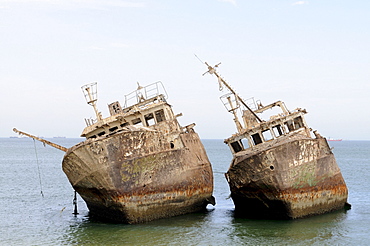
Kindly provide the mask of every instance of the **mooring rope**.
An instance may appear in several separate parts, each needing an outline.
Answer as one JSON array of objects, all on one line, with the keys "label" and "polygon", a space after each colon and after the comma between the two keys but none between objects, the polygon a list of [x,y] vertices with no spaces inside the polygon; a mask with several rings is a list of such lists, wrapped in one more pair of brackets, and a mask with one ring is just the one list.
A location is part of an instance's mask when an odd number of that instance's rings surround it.
[{"label": "mooring rope", "polygon": [[42,197],[44,197],[42,185],[41,175],[39,162],[37,152],[36,146],[35,139],[34,140],[33,138],[35,151],[37,164],[38,170],[39,180],[41,193]]}]

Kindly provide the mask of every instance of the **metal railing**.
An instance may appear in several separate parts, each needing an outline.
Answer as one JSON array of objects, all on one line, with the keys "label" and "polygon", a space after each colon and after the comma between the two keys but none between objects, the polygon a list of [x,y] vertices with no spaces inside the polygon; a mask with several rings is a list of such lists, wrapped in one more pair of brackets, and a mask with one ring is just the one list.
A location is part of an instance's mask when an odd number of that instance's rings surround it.
[{"label": "metal railing", "polygon": [[134,91],[126,95],[125,96],[125,101],[124,108],[128,107],[141,102],[147,99],[155,97],[160,95],[163,94],[165,99],[167,99],[168,98],[167,93],[161,81],[156,82],[143,87],[139,85],[138,86],[137,90]]}]

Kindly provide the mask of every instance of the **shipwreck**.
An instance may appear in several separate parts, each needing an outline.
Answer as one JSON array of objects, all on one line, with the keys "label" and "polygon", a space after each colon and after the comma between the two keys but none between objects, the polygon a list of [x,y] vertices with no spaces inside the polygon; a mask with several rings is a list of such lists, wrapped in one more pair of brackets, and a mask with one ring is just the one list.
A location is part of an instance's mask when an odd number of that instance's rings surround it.
[{"label": "shipwreck", "polygon": [[194,130],[195,123],[182,127],[176,118],[183,114],[175,115],[166,100],[167,94],[161,82],[157,82],[144,87],[138,86],[137,90],[125,96],[125,103],[123,108],[118,101],[108,105],[110,113],[109,117],[103,118],[96,105],[97,99],[97,83],[92,83],[82,87],[87,103],[93,106],[97,118],[84,120],[87,125],[81,136],[87,139],[69,149],[14,129],[17,132],[34,138],[66,152],[63,159],[62,168],[72,186],[86,202],[90,215],[101,219],[133,224],[204,210],[208,204],[216,204],[213,195],[213,174],[210,162],[198,135]]},{"label": "shipwreck", "polygon": [[[264,106],[260,101],[255,101],[253,97],[248,100],[243,100],[216,71],[219,64],[213,67],[205,63],[208,68],[208,73],[217,77],[221,91],[225,86],[229,92],[220,98],[228,111],[233,114],[237,132],[223,141],[229,146],[233,156],[232,162],[225,176],[229,185],[236,215],[249,218],[276,219],[296,219],[324,213],[350,207],[347,202],[348,190],[332,151],[326,139],[317,132],[309,128],[304,117],[306,110],[299,108],[290,112],[281,100]],[[262,118],[266,113],[273,112],[267,119]]]}]

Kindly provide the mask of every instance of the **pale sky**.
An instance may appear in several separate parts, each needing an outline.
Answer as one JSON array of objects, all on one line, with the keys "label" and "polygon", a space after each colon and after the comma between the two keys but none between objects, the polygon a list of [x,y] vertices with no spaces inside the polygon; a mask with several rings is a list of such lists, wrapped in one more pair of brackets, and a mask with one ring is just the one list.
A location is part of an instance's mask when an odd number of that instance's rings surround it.
[{"label": "pale sky", "polygon": [[193,54],[212,64],[222,63],[218,71],[243,98],[255,97],[266,104],[279,100],[284,101],[289,109],[304,108],[309,112],[306,117],[308,124],[323,136],[351,140],[370,140],[370,116],[368,108],[370,104],[370,1],[318,0],[301,1],[289,0],[145,0],[139,1],[95,0],[0,0],[0,102],[1,118],[0,137],[15,136],[12,127],[40,136],[49,137],[58,136],[79,137],[85,125],[84,118],[95,116],[92,107],[86,104],[80,86],[98,81],[98,107],[104,117],[108,116],[107,104],[118,100],[123,104],[124,95],[136,89],[136,81],[143,85],[162,80],[169,95],[168,101],[173,107],[175,113],[183,113],[179,120],[182,125],[196,123],[195,129],[202,139],[224,139],[236,132],[232,115],[226,111],[219,98],[223,93],[219,91],[216,77],[208,75],[201,76],[207,69]]}]

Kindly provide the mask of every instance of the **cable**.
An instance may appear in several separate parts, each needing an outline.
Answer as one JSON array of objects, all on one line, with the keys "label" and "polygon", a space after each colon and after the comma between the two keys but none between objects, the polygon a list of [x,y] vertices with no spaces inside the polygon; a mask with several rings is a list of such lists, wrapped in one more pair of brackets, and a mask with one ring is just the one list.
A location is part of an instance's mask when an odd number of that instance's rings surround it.
[{"label": "cable", "polygon": [[43,198],[44,196],[42,189],[42,184],[41,175],[39,163],[37,152],[36,146],[35,139],[34,140],[33,138],[35,151],[37,164],[38,170],[39,179],[41,194]]}]

